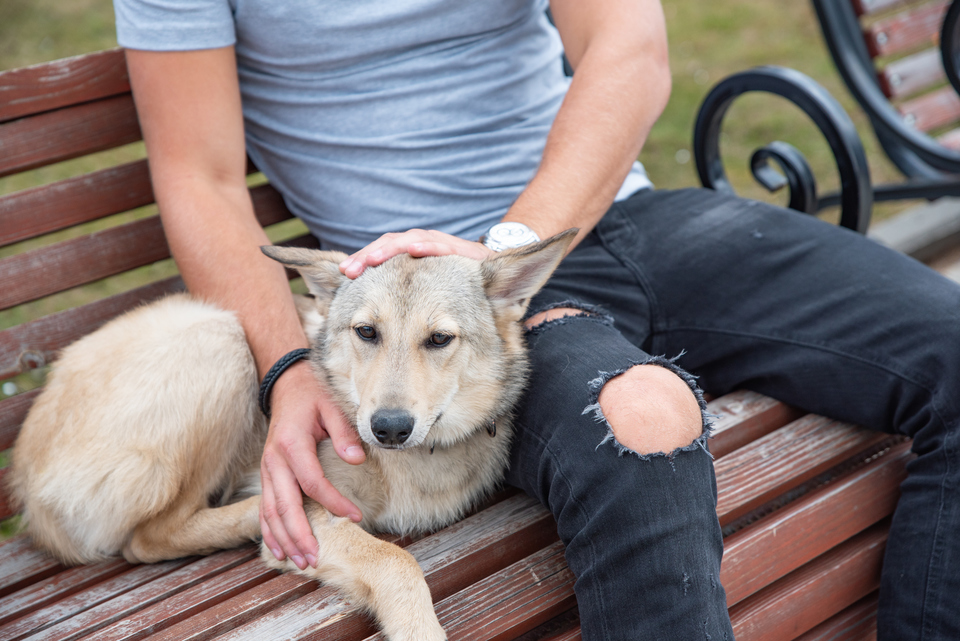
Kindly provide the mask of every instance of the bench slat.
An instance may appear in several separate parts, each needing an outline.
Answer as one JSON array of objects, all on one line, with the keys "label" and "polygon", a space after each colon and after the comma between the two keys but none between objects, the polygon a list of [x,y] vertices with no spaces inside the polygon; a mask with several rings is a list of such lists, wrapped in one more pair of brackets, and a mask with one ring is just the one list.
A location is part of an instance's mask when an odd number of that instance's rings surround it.
[{"label": "bench slat", "polygon": [[738,641],[759,641],[769,639],[792,639],[811,629],[877,589],[879,582],[880,568],[889,525],[881,523],[858,535],[730,609],[734,632]]},{"label": "bench slat", "polygon": [[905,57],[890,63],[878,72],[878,78],[882,90],[888,98],[901,98],[932,87],[945,81],[945,75],[939,50],[931,48]]},{"label": "bench slat", "polygon": [[877,624],[876,620],[878,601],[878,593],[873,593],[799,637],[795,641],[876,641]]},{"label": "bench slat", "polygon": [[887,18],[882,19],[864,29],[864,37],[871,56],[876,57],[889,55],[920,47],[925,44],[936,45],[940,26],[943,20],[948,4],[945,0],[938,0],[910,10],[904,11]]},{"label": "bench slat", "polygon": [[707,412],[715,416],[714,430],[709,443],[709,448],[714,457],[719,458],[801,417],[803,412],[766,396],[753,392],[744,390],[730,393],[707,404]]},{"label": "bench slat", "polygon": [[[450,637],[466,639],[513,639],[542,623],[568,610],[576,604],[573,588],[574,577],[565,564],[563,543],[557,542],[454,595],[436,604],[437,616]],[[384,634],[378,633],[367,640],[385,641]]]},{"label": "bench slat", "polygon": [[[76,639],[97,631],[135,612],[139,612],[156,603],[224,572],[256,557],[255,551],[249,547],[222,552],[206,557],[181,560],[159,564],[163,566],[169,566],[168,571],[134,588],[115,594],[108,600],[104,600],[75,616],[65,618],[34,635],[30,639],[47,639],[61,641]],[[129,577],[142,568],[123,574],[120,578]]]},{"label": "bench slat", "polygon": [[794,488],[852,456],[890,437],[889,436],[815,415],[808,415],[716,461],[715,465],[718,490],[718,515],[721,525],[726,525],[775,497]]},{"label": "bench slat", "polygon": [[52,576],[5,597],[0,603],[0,624],[13,620],[101,582],[133,567],[120,558],[112,561],[90,565],[69,568]]},{"label": "bench slat", "polygon": [[894,7],[906,4],[906,0],[852,0],[853,7],[858,16],[868,15],[878,13]]},{"label": "bench slat", "polygon": [[14,592],[25,588],[34,582],[42,580],[64,569],[58,562],[34,548],[25,536],[17,536],[6,541],[0,543],[0,597],[5,597]]},{"label": "bench slat", "polygon": [[29,635],[38,635],[56,639],[57,635],[48,633],[52,626],[63,623],[67,628],[80,620],[86,620],[87,613],[97,608],[100,604],[107,603],[157,579],[167,575],[188,564],[188,560],[177,560],[155,564],[139,566],[129,571],[122,573],[87,590],[68,597],[11,622],[0,626],[0,638],[12,640],[23,638]]},{"label": "bench slat", "polygon": [[0,72],[0,122],[67,106],[129,92],[130,87],[124,55],[122,49],[112,49],[54,61],[28,67]]},{"label": "bench slat", "polygon": [[139,141],[142,137],[132,97],[127,94],[65,108],[22,119],[0,124],[0,177]]},{"label": "bench slat", "polygon": [[146,160],[141,160],[10,194],[0,197],[0,247],[153,203],[154,199]]},{"label": "bench slat", "polygon": [[732,534],[724,542],[724,554],[720,581],[726,589],[728,605],[733,605],[861,531],[893,513],[899,493],[899,485],[906,477],[906,462],[912,458],[908,443],[900,443],[872,464],[862,467],[850,475],[815,491],[766,517],[751,527]]},{"label": "bench slat", "polygon": [[921,131],[928,131],[954,123],[960,118],[960,98],[950,85],[935,91],[904,102],[897,108],[912,126]]},{"label": "bench slat", "polygon": [[[9,283],[0,292],[0,309],[5,309],[164,259],[170,256],[159,216],[153,216],[79,237],[0,259],[0,282]],[[291,217],[276,190],[266,184],[252,189],[251,194],[258,219],[262,225],[267,226]]]},{"label": "bench slat", "polygon": [[259,559],[255,558],[180,592],[137,613],[135,617],[120,620],[98,631],[97,636],[98,641],[132,641],[166,628],[189,617],[277,576],[277,572],[266,567]]}]

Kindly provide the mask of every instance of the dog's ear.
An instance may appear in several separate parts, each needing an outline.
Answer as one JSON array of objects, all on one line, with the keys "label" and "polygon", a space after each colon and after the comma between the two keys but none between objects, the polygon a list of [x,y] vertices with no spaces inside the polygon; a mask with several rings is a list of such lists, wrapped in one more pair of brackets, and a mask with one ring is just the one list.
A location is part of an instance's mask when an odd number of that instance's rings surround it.
[{"label": "dog's ear", "polygon": [[482,266],[485,291],[489,300],[493,303],[497,316],[507,315],[513,320],[520,320],[525,312],[530,300],[546,282],[560,262],[579,230],[571,229],[540,242],[519,248],[504,251],[484,260]]},{"label": "dog's ear", "polygon": [[269,257],[297,271],[301,274],[308,289],[317,299],[318,303],[325,309],[333,298],[337,290],[348,278],[339,272],[339,265],[347,256],[343,252],[314,250],[295,247],[269,246],[261,246],[261,251]]}]

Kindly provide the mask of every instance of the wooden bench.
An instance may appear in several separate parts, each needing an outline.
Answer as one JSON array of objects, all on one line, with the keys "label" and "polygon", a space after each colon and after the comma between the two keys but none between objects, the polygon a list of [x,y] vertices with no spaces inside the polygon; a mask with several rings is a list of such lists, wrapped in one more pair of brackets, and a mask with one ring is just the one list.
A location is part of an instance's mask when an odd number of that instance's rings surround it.
[{"label": "wooden bench", "polygon": [[[711,449],[716,458],[720,518],[726,546],[722,575],[737,639],[874,639],[879,570],[890,518],[910,454],[905,440],[803,413],[755,393],[738,392],[710,401],[710,411],[719,417]],[[0,543],[0,639],[239,639],[298,638],[351,640],[377,637],[372,623],[326,589],[295,575],[280,575],[263,567],[253,546],[147,566],[132,566],[121,560],[68,569],[35,550],[21,535]],[[147,266],[170,255],[156,215],[107,226],[111,216],[153,203],[146,162],[136,161],[0,196],[0,319],[9,319],[20,306],[39,300],[66,307],[0,330],[0,379],[8,379],[52,362],[60,348],[130,307],[183,287],[174,276],[71,307],[69,290]],[[400,541],[414,553],[426,572],[441,619],[453,639],[580,639],[573,584],[550,513],[523,493],[504,491],[465,520],[423,539]],[[116,49],[0,74],[0,178],[134,142],[141,138],[121,52]],[[37,390],[0,400],[0,451],[10,447]],[[290,218],[277,193],[265,184],[251,189],[258,217],[266,227]],[[4,498],[0,500],[0,519],[13,516]],[[45,244],[33,240],[74,230]],[[93,232],[86,227],[93,221],[106,221]]]}]

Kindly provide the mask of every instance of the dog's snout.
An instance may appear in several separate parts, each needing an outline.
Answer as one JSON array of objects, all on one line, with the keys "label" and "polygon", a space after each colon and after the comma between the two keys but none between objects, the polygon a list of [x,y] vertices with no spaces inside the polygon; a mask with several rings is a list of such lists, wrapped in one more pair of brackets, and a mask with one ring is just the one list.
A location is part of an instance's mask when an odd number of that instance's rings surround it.
[{"label": "dog's snout", "polygon": [[402,445],[409,437],[413,431],[415,421],[412,415],[402,409],[378,409],[371,418],[371,425],[374,436],[381,444],[389,446]]}]

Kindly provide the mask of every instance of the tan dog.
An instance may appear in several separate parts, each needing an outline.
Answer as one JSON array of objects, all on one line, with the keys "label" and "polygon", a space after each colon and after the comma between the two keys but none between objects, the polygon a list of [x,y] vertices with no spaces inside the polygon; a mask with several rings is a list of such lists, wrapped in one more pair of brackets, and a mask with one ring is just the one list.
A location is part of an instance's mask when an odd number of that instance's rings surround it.
[{"label": "tan dog", "polygon": [[[456,520],[503,478],[512,431],[511,414],[524,386],[527,362],[519,323],[531,296],[546,282],[575,235],[573,230],[543,242],[479,262],[456,256],[425,258],[397,257],[351,281],[337,271],[344,254],[267,246],[264,253],[300,271],[316,299],[297,301],[306,330],[316,338],[310,363],[359,432],[367,454],[366,463],[354,467],[340,460],[328,439],[319,444],[318,455],[329,481],[363,511],[361,526],[333,516],[313,501],[306,501],[307,515],[319,543],[318,566],[300,573],[340,588],[350,600],[374,613],[390,640],[444,640],[421,569],[409,554],[368,534],[364,529],[404,534],[432,530]],[[12,494],[22,507],[27,531],[38,545],[69,563],[87,563],[122,554],[131,562],[152,562],[233,547],[259,536],[259,496],[238,492],[257,475],[268,423],[257,407],[258,376],[242,328],[233,314],[180,294],[130,312],[65,349],[25,422],[14,449],[11,477]],[[262,557],[271,567],[298,572],[291,561],[278,562],[264,547]]]}]

